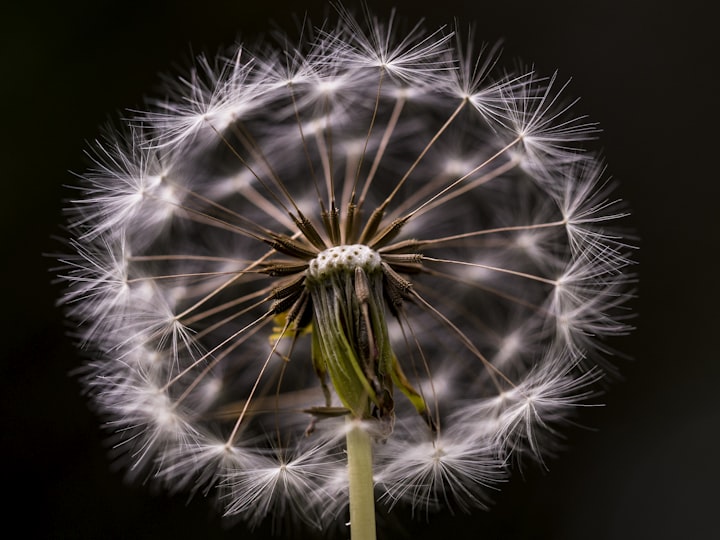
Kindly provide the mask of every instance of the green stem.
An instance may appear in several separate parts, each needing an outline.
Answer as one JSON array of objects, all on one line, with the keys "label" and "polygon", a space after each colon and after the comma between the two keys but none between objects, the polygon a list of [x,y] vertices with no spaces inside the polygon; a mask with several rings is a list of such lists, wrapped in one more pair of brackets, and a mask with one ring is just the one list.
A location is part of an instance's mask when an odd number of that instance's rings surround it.
[{"label": "green stem", "polygon": [[348,416],[349,427],[346,435],[348,467],[351,540],[376,540],[374,492],[372,456],[372,439],[365,429],[361,426],[359,421]]}]

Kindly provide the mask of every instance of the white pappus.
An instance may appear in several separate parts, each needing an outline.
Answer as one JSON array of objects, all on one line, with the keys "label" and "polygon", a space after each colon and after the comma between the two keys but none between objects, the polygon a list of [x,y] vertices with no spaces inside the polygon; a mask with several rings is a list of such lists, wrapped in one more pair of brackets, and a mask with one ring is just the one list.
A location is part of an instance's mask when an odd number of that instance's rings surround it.
[{"label": "white pappus", "polygon": [[616,224],[625,214],[608,183],[602,159],[582,146],[598,129],[579,115],[558,77],[500,70],[497,47],[472,48],[473,38],[441,29],[427,33],[420,24],[401,34],[395,20],[357,19],[340,8],[339,21],[272,46],[237,47],[232,54],[198,58],[191,72],[169,82],[166,94],[97,141],[88,153],[92,162],[69,209],[70,254],[62,258],[66,308],[89,355],[82,380],[132,473],[169,489],[215,493],[223,512],[256,524],[269,515],[291,514],[319,528],[344,517],[348,496],[345,448],[349,417],[372,437],[372,473],[377,504],[406,504],[423,513],[447,506],[464,509],[487,506],[495,485],[507,478],[515,458],[528,455],[540,460],[552,450],[556,430],[592,393],[608,352],[602,338],[628,332],[621,310],[628,297],[630,249]]}]

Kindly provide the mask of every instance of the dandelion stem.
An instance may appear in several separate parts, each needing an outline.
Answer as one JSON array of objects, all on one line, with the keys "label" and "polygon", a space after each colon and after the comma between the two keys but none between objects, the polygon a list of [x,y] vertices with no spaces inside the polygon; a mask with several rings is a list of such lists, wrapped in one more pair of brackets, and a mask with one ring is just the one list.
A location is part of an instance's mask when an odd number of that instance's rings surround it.
[{"label": "dandelion stem", "polygon": [[349,495],[351,540],[376,540],[373,474],[372,461],[372,443],[370,435],[362,426],[359,420],[348,417],[349,428],[346,435],[349,485]]}]

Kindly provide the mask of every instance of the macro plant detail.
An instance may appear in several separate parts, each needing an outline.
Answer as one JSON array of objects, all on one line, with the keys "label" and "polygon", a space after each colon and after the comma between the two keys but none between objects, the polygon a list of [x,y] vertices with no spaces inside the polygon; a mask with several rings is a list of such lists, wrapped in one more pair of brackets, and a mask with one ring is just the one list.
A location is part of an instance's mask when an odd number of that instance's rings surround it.
[{"label": "macro plant detail", "polygon": [[338,23],[304,33],[296,43],[280,36],[276,46],[240,47],[213,60],[200,56],[188,75],[168,80],[167,93],[95,143],[89,153],[92,162],[69,209],[70,254],[63,257],[64,303],[91,358],[83,370],[83,384],[114,438],[114,447],[131,475],[174,490],[213,494],[225,514],[255,523],[288,514],[322,529],[349,516],[353,539],[374,537],[374,505],[405,503],[420,514],[443,508],[484,508],[517,459],[541,460],[554,450],[558,427],[592,396],[609,351],[602,338],[627,332],[622,310],[627,297],[629,249],[615,224],[625,213],[613,197],[601,158],[581,146],[598,132],[596,126],[576,114],[557,77],[499,70],[496,48],[473,49],[473,36],[416,26],[400,34],[394,19],[360,21],[341,9]]}]

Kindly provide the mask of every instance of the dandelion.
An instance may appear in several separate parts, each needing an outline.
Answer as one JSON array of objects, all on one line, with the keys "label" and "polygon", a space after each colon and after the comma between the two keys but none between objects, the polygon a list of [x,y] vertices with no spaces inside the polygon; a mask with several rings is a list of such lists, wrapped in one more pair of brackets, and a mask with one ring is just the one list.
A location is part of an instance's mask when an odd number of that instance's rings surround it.
[{"label": "dandelion", "polygon": [[64,257],[65,305],[90,356],[82,379],[131,475],[176,490],[214,494],[224,514],[254,523],[288,514],[321,529],[348,518],[354,539],[373,538],[375,504],[406,504],[422,515],[440,508],[485,508],[516,460],[528,456],[541,461],[553,450],[557,429],[591,396],[607,351],[602,338],[627,332],[618,312],[627,298],[628,247],[613,224],[625,214],[609,187],[600,158],[581,147],[598,129],[578,114],[557,77],[498,71],[496,48],[472,49],[473,37],[416,27],[401,35],[395,21],[357,20],[340,8],[339,23],[306,33],[294,44],[284,37],[276,48],[240,49],[214,60],[200,57],[190,74],[168,83],[167,93],[95,143],[89,152],[92,163],[69,210],[70,254]]}]

